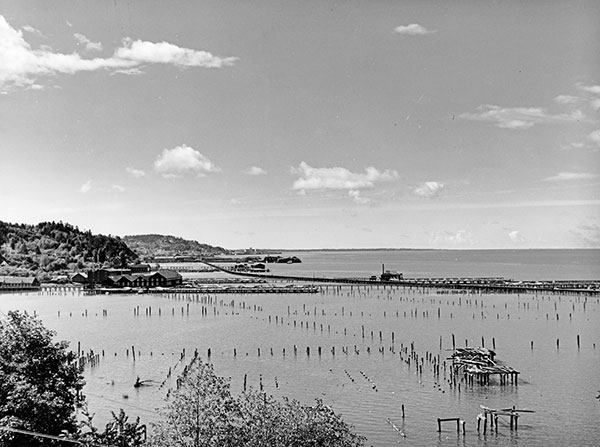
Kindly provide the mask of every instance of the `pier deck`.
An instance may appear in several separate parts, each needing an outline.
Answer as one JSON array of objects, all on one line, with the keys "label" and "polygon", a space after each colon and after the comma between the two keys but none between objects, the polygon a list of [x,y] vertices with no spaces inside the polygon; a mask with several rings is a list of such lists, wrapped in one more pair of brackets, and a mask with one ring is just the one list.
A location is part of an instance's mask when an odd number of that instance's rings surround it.
[{"label": "pier deck", "polygon": [[419,288],[432,288],[487,292],[488,293],[516,293],[539,292],[593,295],[600,295],[600,280],[581,281],[577,280],[551,281],[516,281],[497,277],[491,278],[405,278],[401,280],[385,281],[362,278],[303,277],[299,276],[267,274],[235,271],[218,266],[208,262],[202,261],[207,265],[217,270],[234,275],[257,278],[291,281],[304,281],[316,283],[329,283],[359,285],[370,285],[399,286]]}]

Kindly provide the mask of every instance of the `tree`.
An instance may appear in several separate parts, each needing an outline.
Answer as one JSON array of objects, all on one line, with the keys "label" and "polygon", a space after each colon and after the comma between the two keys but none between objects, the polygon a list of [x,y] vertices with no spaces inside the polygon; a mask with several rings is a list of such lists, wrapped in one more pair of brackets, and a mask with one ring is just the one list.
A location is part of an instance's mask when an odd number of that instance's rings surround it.
[{"label": "tree", "polygon": [[172,393],[167,406],[162,413],[163,419],[154,425],[150,445],[155,447],[178,446],[191,446],[195,447],[212,446],[232,446],[317,447],[359,447],[364,445],[365,438],[353,432],[352,427],[347,424],[319,399],[314,406],[306,406],[294,400],[284,399],[280,401],[265,393],[252,390],[235,397],[231,394],[228,381],[216,375],[212,366],[195,358],[178,379],[178,389]]},{"label": "tree", "polygon": [[363,446],[365,438],[353,432],[351,426],[344,422],[340,416],[335,414],[332,408],[324,404],[322,400],[317,399],[315,405],[309,406],[304,405],[297,401],[284,398],[281,402],[263,393],[250,390],[240,396],[245,423],[245,430],[243,430],[243,443],[238,445],[251,446],[260,445],[279,446],[316,447],[338,447]]},{"label": "tree", "polygon": [[[63,434],[69,436],[77,433],[77,423],[75,417],[78,394],[83,385],[82,377],[77,366],[74,362],[76,355],[68,349],[68,342],[55,343],[52,339],[56,334],[43,326],[40,320],[18,311],[10,311],[0,322],[0,425],[57,436]],[[55,445],[53,441],[12,432],[0,430],[0,444],[7,447],[28,446],[37,447]]]},{"label": "tree", "polygon": [[81,414],[85,417],[81,423],[80,432],[77,438],[82,444],[91,446],[100,445],[107,445],[117,447],[138,447],[143,445],[146,440],[146,426],[141,424],[139,417],[132,423],[128,422],[128,417],[121,407],[118,415],[111,411],[112,419],[105,427],[104,431],[100,432],[93,424],[93,419],[94,415],[90,415],[85,404]]},{"label": "tree", "polygon": [[228,382],[215,374],[212,365],[201,362],[192,362],[178,379],[178,389],[172,393],[172,398],[162,413],[163,419],[154,425],[151,445],[166,447],[232,446],[231,437],[235,438],[236,427],[241,419],[237,403],[231,394]]}]

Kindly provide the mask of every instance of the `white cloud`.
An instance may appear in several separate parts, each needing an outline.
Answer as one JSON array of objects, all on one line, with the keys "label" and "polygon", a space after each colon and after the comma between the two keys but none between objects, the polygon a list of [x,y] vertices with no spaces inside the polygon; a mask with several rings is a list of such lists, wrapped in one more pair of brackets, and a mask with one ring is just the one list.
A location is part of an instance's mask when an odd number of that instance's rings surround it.
[{"label": "white cloud", "polygon": [[[10,87],[29,87],[36,84],[35,80],[41,76],[50,76],[58,74],[73,74],[84,71],[109,70],[119,70],[124,73],[131,74],[139,74],[139,70],[134,70],[144,64],[155,63],[172,64],[178,66],[203,67],[216,68],[233,64],[236,59],[232,57],[222,58],[215,56],[208,52],[182,48],[166,42],[156,43],[131,40],[127,38],[123,40],[123,46],[115,50],[113,56],[106,58],[83,59],[77,52],[66,54],[55,52],[49,47],[43,45],[38,49],[33,49],[23,36],[23,32],[12,27],[7,21],[4,16],[0,15],[0,91],[5,91]],[[90,41],[80,34],[80,42],[84,42],[83,37],[91,45],[90,49],[99,49],[98,44]]]},{"label": "white cloud", "polygon": [[111,58],[107,59],[98,58],[92,59],[82,59],[77,53],[67,54],[55,53],[48,49],[33,50],[28,43],[24,40],[22,32],[11,27],[4,17],[0,15],[0,87],[12,85],[20,87],[33,85],[37,76],[54,74],[58,73],[71,74],[80,71],[91,71],[104,68],[123,68],[133,66],[135,62]]},{"label": "white cloud", "polygon": [[513,230],[508,233],[508,237],[514,242],[525,242],[526,240],[520,233],[518,230]]},{"label": "white cloud", "polygon": [[464,230],[459,230],[455,232],[450,231],[436,232],[432,234],[431,241],[435,246],[474,246],[477,242],[471,232]]},{"label": "white cloud", "polygon": [[42,34],[39,30],[29,25],[26,25],[22,27],[23,30],[29,33],[39,35],[41,36]]},{"label": "white cloud", "polygon": [[348,193],[355,203],[360,204],[366,204],[372,201],[368,198],[362,197],[361,194],[360,190],[349,190]]},{"label": "white cloud", "polygon": [[129,76],[135,76],[140,75],[146,73],[138,67],[134,67],[132,68],[122,69],[118,69],[111,72],[110,75],[113,76],[111,75],[121,74]]},{"label": "white cloud", "polygon": [[79,44],[84,46],[86,50],[91,51],[101,51],[102,49],[102,44],[99,42],[93,42],[84,35],[79,33],[75,33],[74,36],[78,43]]},{"label": "white cloud", "polygon": [[539,123],[566,122],[572,122],[584,120],[586,116],[579,110],[573,110],[568,113],[552,115],[546,112],[545,109],[537,107],[522,107],[506,108],[494,105],[482,105],[477,108],[478,111],[474,113],[464,113],[458,116],[464,119],[494,123],[496,127],[510,129],[527,129]]},{"label": "white cloud", "polygon": [[222,58],[205,51],[200,51],[187,48],[182,48],[167,42],[156,43],[138,40],[132,40],[128,38],[123,40],[123,46],[119,48],[115,52],[115,57],[126,60],[134,61],[138,63],[155,63],[172,64],[180,66],[196,67],[217,68],[233,65],[237,58],[233,57]]},{"label": "white cloud", "polygon": [[414,188],[413,191],[414,194],[421,197],[430,198],[437,197],[445,187],[443,183],[435,181],[427,181]]},{"label": "white cloud", "polygon": [[586,173],[562,172],[561,172],[556,175],[543,179],[543,181],[563,181],[578,180],[593,179],[598,177],[598,174]]},{"label": "white cloud", "polygon": [[579,99],[578,97],[570,95],[559,95],[554,98],[555,102],[559,104],[572,104],[576,103]]},{"label": "white cloud", "polygon": [[89,180],[81,186],[79,190],[81,194],[86,194],[92,191],[92,189],[95,193],[104,192],[109,192],[114,191],[119,192],[123,192],[127,189],[122,186],[117,184],[113,184],[109,186],[104,185],[98,186],[92,186],[92,180]]},{"label": "white cloud", "polygon": [[600,146],[600,129],[599,129],[592,132],[588,135],[588,139],[592,141],[594,143]]},{"label": "white cloud", "polygon": [[259,167],[255,166],[252,166],[247,169],[243,171],[243,173],[249,175],[253,176],[257,176],[266,175],[267,173],[265,170]]},{"label": "white cloud", "polygon": [[83,194],[85,194],[91,191],[92,187],[92,180],[89,180],[83,184],[80,188],[80,192]]},{"label": "white cloud", "polygon": [[164,149],[154,162],[155,171],[167,177],[173,177],[185,173],[195,173],[200,176],[207,173],[220,171],[220,169],[210,160],[202,154],[189,146],[183,145],[170,149]]},{"label": "white cloud", "polygon": [[303,161],[298,168],[292,168],[292,173],[301,175],[293,184],[292,189],[301,191],[326,189],[343,190],[357,190],[374,187],[375,183],[394,180],[398,177],[398,173],[393,170],[388,170],[381,172],[372,166],[365,169],[365,173],[354,173],[343,167],[323,168],[313,168]]},{"label": "white cloud", "polygon": [[587,94],[586,98],[589,102],[590,107],[594,110],[600,110],[600,97],[596,96],[600,94],[600,85],[585,85],[580,83],[576,85],[578,88]]},{"label": "white cloud", "polygon": [[409,35],[413,36],[418,35],[423,35],[433,33],[437,31],[428,30],[421,25],[413,23],[413,24],[398,26],[392,31],[396,34]]},{"label": "white cloud", "polygon": [[130,167],[126,167],[126,172],[130,175],[135,178],[140,178],[145,176],[146,175],[145,171],[138,169]]},{"label": "white cloud", "polygon": [[578,84],[577,86],[582,90],[589,93],[596,94],[600,94],[600,85],[588,85]]}]

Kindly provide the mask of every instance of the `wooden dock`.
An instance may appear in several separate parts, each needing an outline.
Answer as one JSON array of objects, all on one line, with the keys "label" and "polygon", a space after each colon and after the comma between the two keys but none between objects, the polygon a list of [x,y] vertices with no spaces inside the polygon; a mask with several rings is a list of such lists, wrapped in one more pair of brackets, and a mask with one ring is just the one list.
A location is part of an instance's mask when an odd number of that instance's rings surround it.
[{"label": "wooden dock", "polygon": [[401,280],[383,281],[364,278],[305,277],[301,276],[267,274],[235,271],[205,261],[201,261],[207,265],[219,271],[233,275],[284,281],[301,281],[315,283],[333,283],[338,284],[382,286],[398,286],[427,289],[445,289],[492,293],[529,293],[534,292],[592,295],[600,295],[600,280],[572,280],[550,281],[516,281],[499,277],[483,278],[405,278]]}]

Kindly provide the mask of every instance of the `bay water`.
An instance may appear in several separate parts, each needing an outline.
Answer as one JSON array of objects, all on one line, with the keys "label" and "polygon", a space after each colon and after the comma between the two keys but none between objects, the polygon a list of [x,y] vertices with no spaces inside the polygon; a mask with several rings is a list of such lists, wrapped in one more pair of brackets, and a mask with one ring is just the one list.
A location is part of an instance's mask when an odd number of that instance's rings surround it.
[{"label": "bay water", "polygon": [[[599,297],[558,294],[473,294],[395,287],[322,285],[319,294],[246,294],[84,295],[76,291],[62,291],[0,295],[0,311],[23,310],[39,315],[47,326],[72,344],[70,348],[100,354],[100,363],[84,370],[89,407],[100,424],[109,420],[111,410],[125,409],[131,417],[139,416],[144,424],[153,421],[176,377],[197,350],[201,358],[208,361],[208,352],[218,374],[230,378],[233,393],[241,392],[244,383],[277,396],[286,396],[310,404],[320,398],[368,438],[367,445],[381,446],[402,444],[418,446],[557,445],[595,445],[600,437],[600,329]],[[502,277],[520,280],[600,279],[600,250],[448,251],[416,250],[291,252],[304,262],[292,265],[268,264],[273,273],[308,276],[363,277],[379,274],[382,268],[400,271],[407,277]],[[456,345],[495,347],[498,360],[521,371],[518,384],[450,385],[448,370],[435,376],[431,362],[423,361],[422,371],[407,361],[412,347],[420,358],[435,357],[447,363],[454,337]],[[507,419],[501,417],[498,431],[476,432],[480,405],[493,408],[515,407],[536,410],[520,416],[518,430],[510,430]],[[437,430],[437,418],[458,417],[466,421],[466,435],[456,433],[456,424],[443,425],[441,434]],[[152,386],[133,388],[136,378],[152,381]]]}]

